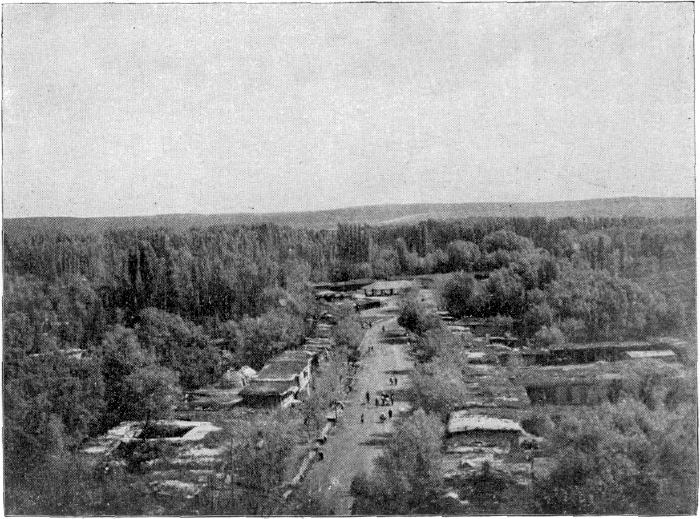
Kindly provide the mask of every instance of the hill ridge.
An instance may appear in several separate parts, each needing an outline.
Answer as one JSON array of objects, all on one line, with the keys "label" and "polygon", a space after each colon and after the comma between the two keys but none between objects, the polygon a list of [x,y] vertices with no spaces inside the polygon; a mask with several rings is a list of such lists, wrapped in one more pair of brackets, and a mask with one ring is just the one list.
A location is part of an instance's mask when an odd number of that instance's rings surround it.
[{"label": "hill ridge", "polygon": [[544,217],[549,218],[570,217],[614,217],[633,216],[653,218],[695,218],[695,199],[690,197],[634,197],[599,198],[567,201],[525,202],[414,203],[406,204],[380,204],[308,211],[298,211],[267,213],[177,213],[136,216],[77,217],[71,216],[6,218],[2,220],[7,231],[17,227],[52,227],[64,229],[72,228],[101,230],[111,228],[169,227],[179,228],[202,227],[214,225],[245,225],[271,223],[301,228],[322,229],[334,228],[339,223],[365,223],[371,225],[409,224],[430,219],[441,220],[487,217]]}]

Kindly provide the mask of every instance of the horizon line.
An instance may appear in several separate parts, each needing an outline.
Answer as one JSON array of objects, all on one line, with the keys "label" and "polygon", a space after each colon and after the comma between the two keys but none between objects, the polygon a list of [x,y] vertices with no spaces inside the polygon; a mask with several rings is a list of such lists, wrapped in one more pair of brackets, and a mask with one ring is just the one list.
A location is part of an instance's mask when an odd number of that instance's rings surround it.
[{"label": "horizon line", "polygon": [[494,205],[549,205],[553,204],[601,201],[617,201],[638,199],[643,200],[696,200],[695,196],[660,196],[627,195],[623,196],[599,197],[576,199],[565,199],[534,201],[500,201],[456,202],[430,202],[386,203],[354,205],[317,209],[308,209],[256,212],[246,211],[217,212],[213,213],[181,212],[123,215],[76,216],[70,215],[3,216],[1,220],[56,219],[73,219],[80,220],[103,219],[138,218],[151,218],[181,216],[196,216],[200,217],[219,216],[255,216],[259,217],[281,215],[292,215],[352,210],[357,209],[368,209],[386,207],[435,206],[448,206],[471,205],[475,206]]}]

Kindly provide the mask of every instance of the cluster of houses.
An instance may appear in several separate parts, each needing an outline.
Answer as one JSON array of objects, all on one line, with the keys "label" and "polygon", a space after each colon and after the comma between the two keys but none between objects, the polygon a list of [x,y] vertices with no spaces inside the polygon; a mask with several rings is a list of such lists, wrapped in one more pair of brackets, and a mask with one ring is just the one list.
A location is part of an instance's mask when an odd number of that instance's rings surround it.
[{"label": "cluster of houses", "polygon": [[235,370],[228,370],[217,384],[197,390],[189,394],[182,410],[215,410],[240,405],[258,408],[288,407],[309,393],[314,369],[318,364],[321,357],[325,356],[332,347],[332,340],[329,336],[330,327],[329,323],[318,323],[316,332],[325,336],[308,337],[303,345],[299,349],[287,350],[269,359],[261,369],[257,372],[248,366]]},{"label": "cluster of houses", "polygon": [[481,350],[494,354],[502,364],[515,361],[526,366],[549,366],[583,364],[603,361],[612,362],[631,360],[656,359],[671,362],[688,362],[694,360],[690,346],[687,342],[676,338],[664,337],[642,341],[616,341],[585,343],[567,343],[554,345],[548,348],[534,348],[526,341],[513,334],[519,323],[486,318],[472,317],[457,319],[445,311],[439,311],[438,315],[444,322],[447,329],[457,336],[466,336],[472,339],[471,343],[486,347]]},{"label": "cluster of houses", "polygon": [[[446,482],[457,488],[462,487],[464,482],[481,475],[488,463],[489,470],[497,472],[510,481],[526,486],[531,484],[536,474],[543,475],[543,469],[551,465],[551,460],[540,453],[539,449],[542,439],[524,430],[519,420],[530,405],[530,400],[523,386],[513,382],[504,376],[499,366],[479,365],[465,379],[466,395],[461,407],[450,414],[446,429],[445,453],[442,459],[442,469]],[[453,497],[459,498],[456,492]]]},{"label": "cluster of houses", "polygon": [[[447,328],[456,336],[468,338],[464,353],[471,367],[464,380],[465,395],[460,407],[450,414],[446,432],[443,472],[448,482],[457,490],[465,480],[483,473],[484,465],[488,464],[489,470],[499,472],[518,484],[529,485],[534,479],[545,476],[553,468],[553,461],[541,447],[541,439],[523,429],[521,423],[532,411],[533,406],[563,406],[594,405],[607,401],[614,401],[629,374],[626,366],[633,362],[655,359],[676,364],[693,360],[688,342],[673,338],[662,338],[644,341],[606,342],[583,344],[562,344],[546,349],[533,349],[513,335],[511,323],[477,318],[457,319],[444,312],[438,312]],[[673,365],[669,365],[668,376],[680,376]],[[459,492],[453,491],[450,496],[459,500]]]},{"label": "cluster of houses", "polygon": [[218,437],[209,436],[221,430],[215,417],[226,410],[227,421],[246,422],[251,414],[263,408],[287,407],[310,393],[314,368],[334,345],[330,335],[334,320],[332,315],[324,315],[321,322],[317,323],[315,337],[308,337],[300,348],[285,351],[268,360],[258,372],[248,366],[227,370],[216,384],[190,392],[177,410],[178,419],[124,422],[88,442],[83,448],[83,453],[104,459],[106,470],[119,470],[125,466],[129,451],[144,443],[168,447],[164,449],[152,449],[160,454],[147,462],[148,470],[144,475],[144,480],[161,498],[184,499],[195,499],[204,487],[227,476],[221,470],[227,446],[220,443]]}]

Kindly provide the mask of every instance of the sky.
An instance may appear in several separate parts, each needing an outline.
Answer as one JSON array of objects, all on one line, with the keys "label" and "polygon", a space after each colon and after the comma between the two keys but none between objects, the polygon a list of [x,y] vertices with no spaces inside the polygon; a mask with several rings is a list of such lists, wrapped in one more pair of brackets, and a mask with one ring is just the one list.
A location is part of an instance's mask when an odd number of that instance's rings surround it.
[{"label": "sky", "polygon": [[693,7],[690,3],[555,4],[117,5],[3,5],[3,216],[118,216],[175,213],[218,213],[314,210],[372,204],[507,201],[548,201],[623,196],[694,196]]}]

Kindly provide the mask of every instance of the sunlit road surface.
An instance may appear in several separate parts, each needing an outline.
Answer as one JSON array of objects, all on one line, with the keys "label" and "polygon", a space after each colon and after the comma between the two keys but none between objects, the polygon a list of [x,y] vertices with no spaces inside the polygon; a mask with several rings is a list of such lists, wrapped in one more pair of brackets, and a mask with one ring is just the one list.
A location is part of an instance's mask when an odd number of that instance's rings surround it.
[{"label": "sunlit road surface", "polygon": [[[324,460],[316,462],[306,477],[310,489],[322,492],[327,503],[331,504],[336,515],[347,515],[351,513],[352,499],[350,492],[350,485],[355,475],[363,471],[367,473],[371,471],[374,458],[381,453],[381,445],[392,430],[395,418],[382,423],[379,418],[383,412],[386,416],[389,408],[397,415],[399,410],[407,408],[408,404],[395,399],[393,407],[375,406],[375,400],[378,392],[398,391],[409,383],[407,373],[413,366],[407,354],[407,345],[384,342],[383,326],[386,330],[398,328],[395,316],[374,323],[367,331],[361,346],[362,355],[361,364],[354,387],[337,426],[323,448]],[[393,376],[398,378],[398,386],[391,386],[389,380]],[[370,392],[370,404],[366,404],[366,391]],[[364,414],[364,423],[360,422]]]}]

